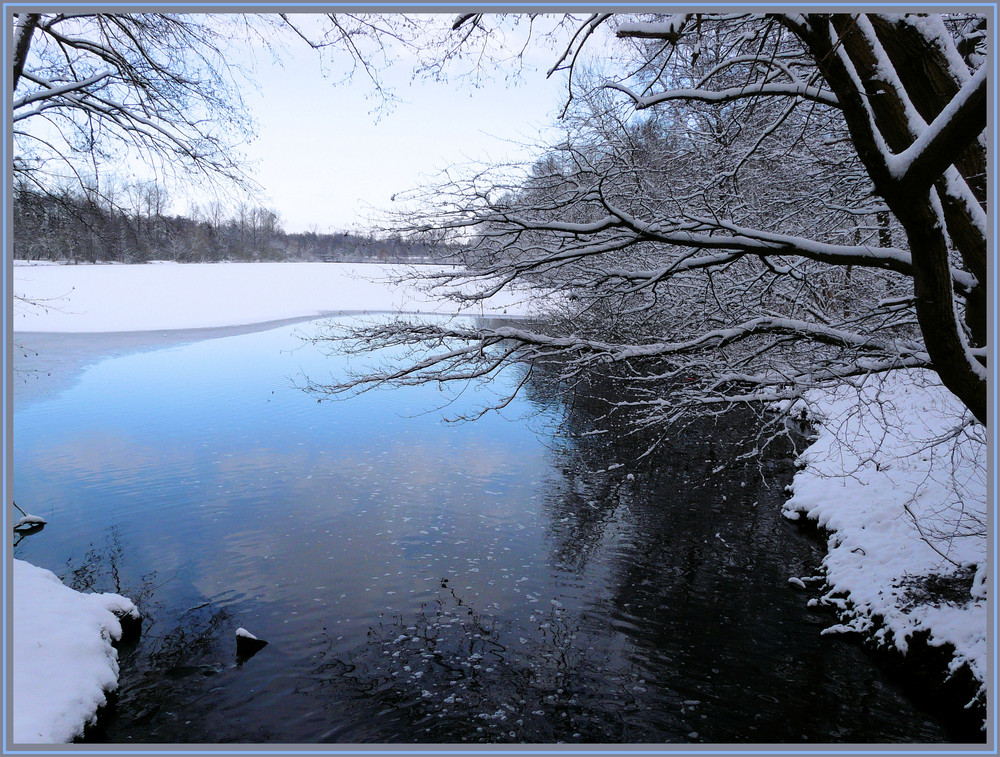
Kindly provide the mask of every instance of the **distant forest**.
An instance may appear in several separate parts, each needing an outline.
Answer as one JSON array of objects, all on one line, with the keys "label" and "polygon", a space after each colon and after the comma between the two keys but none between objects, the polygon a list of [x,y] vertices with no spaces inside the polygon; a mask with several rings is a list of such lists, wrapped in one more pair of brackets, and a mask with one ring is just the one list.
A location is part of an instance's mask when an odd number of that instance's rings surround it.
[{"label": "distant forest", "polygon": [[407,239],[399,236],[381,237],[350,234],[287,233],[282,230],[276,212],[244,203],[227,212],[218,202],[195,210],[191,217],[165,214],[166,195],[153,184],[122,196],[118,202],[81,193],[51,194],[20,188],[13,192],[13,259],[46,260],[86,263],[108,262],[137,263],[159,260],[185,262],[256,261],[396,262],[427,263],[442,261],[456,248],[429,240]]}]

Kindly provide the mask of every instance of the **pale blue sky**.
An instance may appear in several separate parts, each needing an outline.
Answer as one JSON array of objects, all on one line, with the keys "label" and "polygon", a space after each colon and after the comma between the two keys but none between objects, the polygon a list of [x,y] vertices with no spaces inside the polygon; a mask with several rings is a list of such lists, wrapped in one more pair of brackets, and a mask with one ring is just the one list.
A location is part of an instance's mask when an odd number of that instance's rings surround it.
[{"label": "pale blue sky", "polygon": [[[359,72],[348,85],[323,76],[318,56],[303,45],[292,46],[281,67],[271,63],[267,55],[256,56],[260,92],[245,92],[245,100],[260,124],[258,139],[246,149],[250,159],[259,161],[253,175],[265,187],[266,204],[279,212],[286,231],[299,232],[313,227],[320,232],[347,230],[362,224],[373,208],[386,208],[393,193],[407,190],[449,165],[487,158],[500,161],[527,157],[532,153],[515,143],[536,142],[557,116],[565,91],[562,78],[546,79],[544,70],[528,71],[513,85],[498,78],[477,88],[453,82],[412,81],[409,66],[404,63],[383,73],[400,102],[377,118],[370,82]],[[556,53],[543,52],[547,64],[555,60]]]}]

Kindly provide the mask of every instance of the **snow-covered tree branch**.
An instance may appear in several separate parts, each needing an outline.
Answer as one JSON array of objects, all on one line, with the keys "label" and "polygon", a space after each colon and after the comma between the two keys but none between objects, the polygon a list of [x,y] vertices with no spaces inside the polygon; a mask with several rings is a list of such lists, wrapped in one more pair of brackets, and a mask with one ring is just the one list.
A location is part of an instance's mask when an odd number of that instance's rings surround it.
[{"label": "snow-covered tree branch", "polygon": [[142,160],[158,179],[190,174],[225,185],[250,186],[254,185],[242,161],[237,146],[250,135],[252,126],[239,94],[246,81],[227,53],[232,41],[260,33],[258,27],[272,23],[259,18],[162,14],[52,13],[14,13],[12,118],[15,150],[13,168],[19,179],[52,192],[69,185],[96,185],[107,160]]},{"label": "snow-covered tree branch", "polygon": [[[818,383],[912,367],[932,368],[981,423],[986,420],[986,345],[985,102],[987,83],[976,17],[866,14],[642,14],[578,18],[551,70],[572,72],[562,139],[532,165],[449,172],[438,185],[411,195],[427,209],[421,218],[400,214],[395,229],[443,234],[464,244],[457,270],[426,277],[429,285],[471,306],[506,288],[522,288],[541,305],[538,321],[514,330],[399,323],[354,335],[370,348],[391,344],[449,345],[436,359],[424,353],[412,366],[361,376],[333,389],[344,392],[383,382],[486,376],[498,363],[561,362],[564,379],[613,364],[619,375],[649,388],[648,422],[678,410],[797,397]],[[466,16],[453,21],[454,33],[503,26],[503,17]],[[482,373],[466,367],[485,360]]]}]

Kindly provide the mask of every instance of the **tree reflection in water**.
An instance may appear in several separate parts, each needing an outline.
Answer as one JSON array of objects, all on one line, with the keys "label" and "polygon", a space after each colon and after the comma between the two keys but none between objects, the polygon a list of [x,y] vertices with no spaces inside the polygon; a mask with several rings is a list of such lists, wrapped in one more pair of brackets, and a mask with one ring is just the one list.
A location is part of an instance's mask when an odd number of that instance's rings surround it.
[{"label": "tree reflection in water", "polygon": [[[347,656],[335,654],[333,642],[321,663],[314,669],[307,690],[320,696],[327,690],[329,707],[338,708],[344,700],[364,703],[364,716],[326,736],[328,741],[380,741],[386,733],[409,734],[401,740],[437,743],[472,742],[538,742],[587,741],[632,742],[647,730],[635,722],[644,708],[637,692],[646,691],[638,671],[606,669],[608,650],[593,646],[603,641],[580,627],[578,615],[556,604],[532,616],[534,629],[516,628],[511,621],[471,609],[454,589],[448,588],[414,617],[391,615],[370,628],[367,643]],[[684,729],[683,716],[673,717],[672,729]]]},{"label": "tree reflection in water", "polygon": [[[533,378],[512,414],[531,414],[545,447],[518,425],[486,420],[469,435],[439,433],[438,416],[393,425],[400,398],[360,405],[303,402],[299,392],[273,393],[268,379],[265,410],[256,373],[243,398],[225,371],[217,396],[217,429],[184,459],[166,453],[189,439],[188,415],[157,406],[161,423],[141,427],[145,466],[100,467],[108,452],[89,441],[106,425],[105,381],[91,387],[95,413],[78,432],[88,453],[74,466],[47,466],[56,456],[30,433],[61,439],[70,414],[58,405],[23,418],[17,470],[39,497],[75,504],[59,513],[61,527],[21,543],[15,553],[44,565],[66,565],[59,575],[79,589],[118,592],[136,600],[145,616],[141,639],[120,651],[122,689],[91,740],[139,743],[561,742],[641,743],[942,742],[950,735],[906,700],[855,646],[819,634],[832,618],[805,605],[809,595],[788,585],[789,576],[812,576],[820,560],[820,548],[779,515],[791,468],[787,450],[774,443],[761,456],[739,457],[757,444],[758,419],[749,414],[709,416],[657,438],[658,429],[626,434],[629,418],[609,411],[615,395],[597,381],[566,395]],[[233,632],[242,625],[269,640],[269,646],[240,667]],[[256,339],[286,345],[284,336],[240,337],[244,372],[265,354]],[[181,360],[154,361],[154,377]],[[119,424],[143,415],[129,404]],[[354,431],[378,429],[362,446]],[[441,401],[434,386],[419,401]],[[483,428],[500,444],[485,443]]]},{"label": "tree reflection in water", "polygon": [[[560,475],[545,493],[548,559],[559,598],[527,596],[535,605],[503,613],[472,607],[445,578],[435,601],[422,604],[419,615],[387,614],[369,629],[367,641],[345,656],[332,643],[310,676],[309,690],[325,698],[330,709],[363,702],[351,721],[325,734],[328,741],[381,741],[391,732],[397,740],[436,743],[470,742],[741,743],[824,741],[885,742],[941,739],[941,733],[919,716],[900,715],[910,709],[858,648],[819,634],[832,620],[824,611],[807,608],[805,596],[789,587],[788,577],[814,575],[821,555],[817,546],[780,517],[780,504],[792,470],[790,446],[773,443],[762,456],[739,458],[757,440],[757,420],[751,413],[730,413],[693,422],[647,455],[651,439],[637,434],[611,445],[603,435],[568,433],[553,451]],[[577,398],[566,409],[564,429],[590,430],[602,410]]]}]

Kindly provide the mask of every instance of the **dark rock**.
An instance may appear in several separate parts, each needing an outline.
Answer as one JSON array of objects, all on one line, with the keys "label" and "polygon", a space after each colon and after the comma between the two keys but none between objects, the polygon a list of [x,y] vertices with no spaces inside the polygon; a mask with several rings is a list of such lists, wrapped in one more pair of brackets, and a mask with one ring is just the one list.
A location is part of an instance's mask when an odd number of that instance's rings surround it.
[{"label": "dark rock", "polygon": [[236,652],[238,665],[248,660],[268,644],[268,642],[257,638],[244,629],[241,628],[236,631]]},{"label": "dark rock", "polygon": [[139,614],[125,613],[119,619],[122,631],[122,636],[118,643],[125,644],[130,644],[136,641],[141,634],[141,629],[143,621],[143,617]]}]

